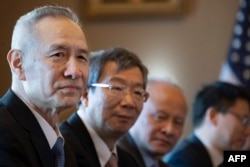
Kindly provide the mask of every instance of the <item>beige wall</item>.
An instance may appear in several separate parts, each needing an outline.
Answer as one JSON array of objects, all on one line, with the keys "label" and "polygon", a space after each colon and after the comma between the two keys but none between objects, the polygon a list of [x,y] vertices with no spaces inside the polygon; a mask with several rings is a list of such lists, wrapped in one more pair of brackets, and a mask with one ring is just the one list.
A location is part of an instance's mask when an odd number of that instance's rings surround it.
[{"label": "beige wall", "polygon": [[[238,7],[239,0],[192,0],[192,9],[187,15],[180,19],[145,19],[111,21],[91,22],[85,22],[84,30],[86,32],[89,44],[91,50],[106,48],[114,46],[120,46],[125,47],[137,53],[147,65],[150,70],[150,76],[169,76],[178,81],[183,88],[187,97],[190,106],[196,91],[202,84],[216,80],[220,71],[221,65],[225,58],[230,41],[231,36],[236,14]],[[0,2],[0,71],[1,82],[0,91],[0,95],[4,94],[10,84],[10,74],[6,59],[6,55],[10,46],[11,31],[18,16],[35,7],[44,4],[57,4],[71,7],[82,17],[83,0],[9,0]],[[188,118],[185,128],[184,137],[190,132],[191,128],[190,118]]]}]

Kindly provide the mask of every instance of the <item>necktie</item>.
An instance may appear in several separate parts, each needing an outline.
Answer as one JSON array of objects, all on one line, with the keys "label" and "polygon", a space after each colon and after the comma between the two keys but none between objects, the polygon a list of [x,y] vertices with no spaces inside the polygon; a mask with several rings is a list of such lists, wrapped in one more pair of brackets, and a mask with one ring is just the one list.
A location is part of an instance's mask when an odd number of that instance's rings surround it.
[{"label": "necktie", "polygon": [[113,153],[112,153],[106,165],[104,166],[107,167],[118,167],[118,164],[116,155]]},{"label": "necktie", "polygon": [[56,142],[52,149],[53,154],[54,152],[55,159],[55,163],[56,167],[64,167],[65,158],[64,156],[64,152],[63,139],[60,137],[58,137]]}]

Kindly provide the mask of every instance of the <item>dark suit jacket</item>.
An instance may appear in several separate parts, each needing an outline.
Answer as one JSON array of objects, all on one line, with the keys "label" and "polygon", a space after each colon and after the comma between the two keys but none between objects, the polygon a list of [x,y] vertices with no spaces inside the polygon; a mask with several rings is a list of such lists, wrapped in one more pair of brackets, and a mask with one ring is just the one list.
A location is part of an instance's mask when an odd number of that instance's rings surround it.
[{"label": "dark suit jacket", "polygon": [[[94,147],[94,144],[88,131],[79,116],[75,113],[73,113],[69,119],[61,124],[60,127],[61,132],[66,140],[67,140],[67,142],[71,144],[71,148],[73,149],[77,160],[78,166],[96,167],[100,167],[100,164],[98,156],[96,150],[97,148]],[[138,166],[132,156],[128,153],[119,147],[117,147],[118,157],[118,163],[119,167],[138,167]]]},{"label": "dark suit jacket", "polygon": [[205,147],[197,137],[193,134],[192,135],[188,137],[190,138],[184,140],[178,144],[170,154],[170,155],[166,160],[164,157],[164,161],[166,161],[170,166],[171,167],[213,167],[211,158],[210,157]]},{"label": "dark suit jacket", "polygon": [[[140,167],[146,167],[146,165],[141,154],[140,154],[139,150],[136,145],[135,142],[129,133],[126,134],[119,140],[118,145],[122,147],[125,150],[131,154],[136,160]],[[167,167],[169,166],[165,164],[161,161],[159,161],[159,163],[160,167]]]},{"label": "dark suit jacket", "polygon": [[[29,109],[10,89],[0,100],[0,162],[0,166],[17,167],[15,166],[30,167],[54,167],[54,160],[53,155],[46,138],[38,122],[31,111]],[[70,151],[68,146],[65,146],[65,152],[66,156],[71,156],[70,159],[66,158],[66,166],[76,166],[75,160]]]}]

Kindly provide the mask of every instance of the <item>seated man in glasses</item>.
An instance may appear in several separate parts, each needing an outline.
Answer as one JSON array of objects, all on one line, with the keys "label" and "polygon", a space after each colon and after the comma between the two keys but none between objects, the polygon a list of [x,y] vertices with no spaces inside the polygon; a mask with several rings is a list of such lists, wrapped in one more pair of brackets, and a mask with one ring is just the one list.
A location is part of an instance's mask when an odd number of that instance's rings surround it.
[{"label": "seated man in glasses", "polygon": [[194,131],[189,138],[179,143],[170,154],[164,159],[170,166],[177,167],[218,167],[223,161],[223,154],[224,150],[241,150],[244,144],[249,131],[248,132],[249,124],[250,100],[249,95],[246,90],[242,87],[235,86],[228,83],[218,81],[202,88],[197,94],[194,102],[192,114],[193,123],[194,127]]},{"label": "seated man in glasses", "polygon": [[86,155],[89,162],[88,167],[105,167],[115,163],[117,167],[132,167],[137,166],[137,164],[133,157],[116,145],[117,140],[127,132],[135,122],[141,111],[143,104],[148,99],[148,94],[145,90],[147,79],[148,70],[142,63],[138,56],[127,50],[120,48],[112,48],[107,50],[95,52],[92,53],[89,62],[90,70],[90,74],[88,82],[89,88],[88,94],[83,95],[78,110],[68,120],[61,124],[60,128],[62,133],[73,149],[79,166],[86,166],[84,154]]}]

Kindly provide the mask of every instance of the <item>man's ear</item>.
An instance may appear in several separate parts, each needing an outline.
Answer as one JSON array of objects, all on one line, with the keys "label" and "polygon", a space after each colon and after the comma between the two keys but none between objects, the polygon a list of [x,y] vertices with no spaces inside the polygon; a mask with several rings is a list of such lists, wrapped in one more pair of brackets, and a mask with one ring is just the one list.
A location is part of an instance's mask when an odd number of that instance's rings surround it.
[{"label": "man's ear", "polygon": [[207,110],[208,118],[210,123],[216,125],[217,125],[219,120],[218,115],[219,117],[219,111],[214,107],[209,107]]},{"label": "man's ear", "polygon": [[18,79],[22,80],[26,80],[25,73],[24,75],[23,62],[23,54],[21,50],[16,49],[12,49],[8,52],[7,56],[7,60],[11,69],[12,73],[15,74]]},{"label": "man's ear", "polygon": [[84,106],[85,107],[89,106],[88,105],[88,88],[86,88],[81,98],[81,102]]}]

